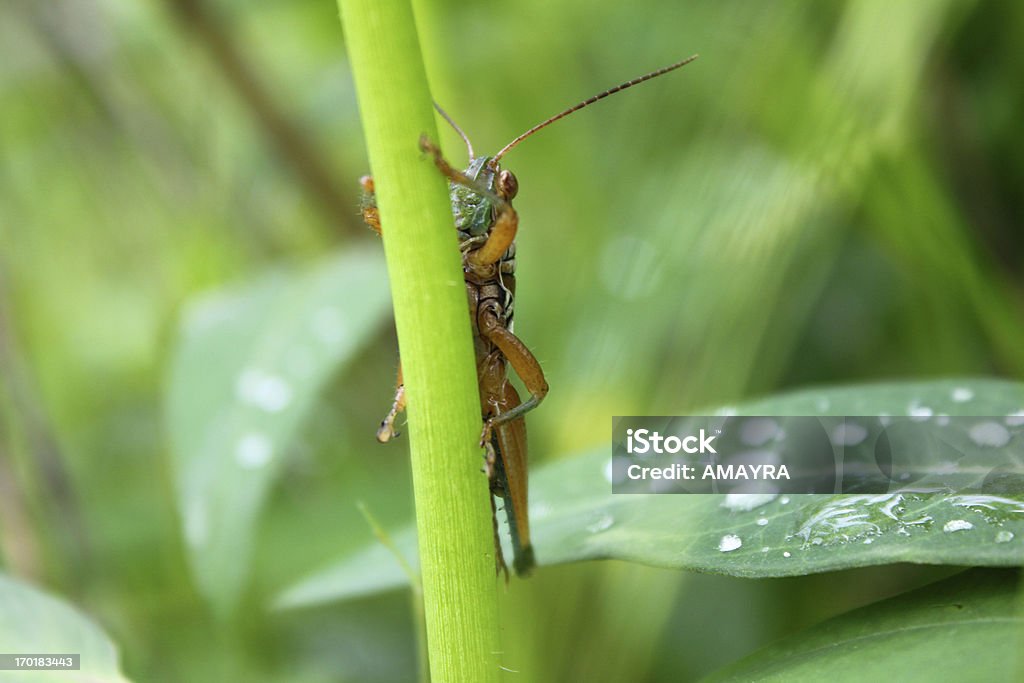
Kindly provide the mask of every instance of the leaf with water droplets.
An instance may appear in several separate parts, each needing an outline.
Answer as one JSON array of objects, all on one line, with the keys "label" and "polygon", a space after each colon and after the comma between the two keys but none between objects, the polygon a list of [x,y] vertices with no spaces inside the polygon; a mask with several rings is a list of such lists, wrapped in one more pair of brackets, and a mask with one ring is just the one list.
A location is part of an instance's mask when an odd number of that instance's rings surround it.
[{"label": "leaf with water droplets", "polygon": [[[975,494],[943,495],[907,492],[848,495],[775,495],[771,494],[689,495],[628,495],[611,493],[610,447],[549,464],[530,474],[530,510],[532,537],[539,565],[608,558],[747,577],[792,576],[854,567],[902,562],[933,564],[1006,566],[1024,566],[1024,496]],[[908,384],[878,385],[794,393],[732,409],[740,415],[806,415],[824,409],[836,415],[903,414],[928,407],[932,415],[920,428],[950,430],[971,422],[944,423],[940,418],[947,414],[999,416],[1010,437],[1024,442],[1024,427],[1011,416],[1024,405],[1024,385],[992,380],[965,380]],[[344,585],[318,582],[318,599],[344,599],[351,593]],[[762,441],[769,427],[761,423],[749,433],[751,440]],[[861,434],[847,427],[840,441],[857,441]],[[339,574],[350,560],[344,559],[330,570]],[[960,401],[967,393],[955,389],[970,389],[971,401]],[[946,457],[943,451],[934,452],[935,459]]]},{"label": "leaf with water droplets", "polygon": [[40,654],[80,654],[80,671],[43,670],[22,672],[4,671],[0,676],[0,680],[12,683],[21,681],[36,683],[65,683],[69,681],[88,681],[96,683],[129,683],[119,670],[117,648],[96,624],[65,602],[26,584],[0,573],[0,647],[5,653]]},{"label": "leaf with water droplets", "polygon": [[252,283],[203,296],[187,308],[175,347],[167,392],[167,419],[177,476],[178,499],[190,560],[202,592],[223,613],[231,611],[246,583],[253,532],[265,494],[281,468],[297,430],[325,382],[347,363],[388,314],[389,297],[383,259],[378,250],[349,251],[303,271],[273,272]]},{"label": "leaf with water droplets", "polygon": [[753,654],[706,679],[708,683],[726,683],[736,681],[929,681],[1019,681],[1019,648],[1024,619],[1016,610],[1015,590],[1019,581],[1017,572],[975,569],[914,591],[841,615]]}]

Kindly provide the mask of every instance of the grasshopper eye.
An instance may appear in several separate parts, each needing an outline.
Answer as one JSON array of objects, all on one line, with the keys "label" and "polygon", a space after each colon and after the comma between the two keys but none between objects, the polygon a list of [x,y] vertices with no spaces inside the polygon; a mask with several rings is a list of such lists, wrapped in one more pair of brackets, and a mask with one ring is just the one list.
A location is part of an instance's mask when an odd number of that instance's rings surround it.
[{"label": "grasshopper eye", "polygon": [[518,191],[518,182],[514,174],[507,170],[502,170],[499,175],[498,182],[498,188],[500,193],[506,200],[510,200],[514,199]]}]

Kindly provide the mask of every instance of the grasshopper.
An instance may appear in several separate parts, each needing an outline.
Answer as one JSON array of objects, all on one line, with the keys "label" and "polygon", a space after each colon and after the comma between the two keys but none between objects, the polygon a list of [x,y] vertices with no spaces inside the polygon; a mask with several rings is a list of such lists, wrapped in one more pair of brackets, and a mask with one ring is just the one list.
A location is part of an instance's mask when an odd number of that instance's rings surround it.
[{"label": "grasshopper", "polygon": [[[461,172],[446,161],[437,146],[424,136],[419,141],[420,149],[431,157],[436,167],[450,181],[450,196],[459,242],[473,334],[483,425],[479,444],[485,451],[485,469],[489,481],[495,540],[497,573],[508,575],[499,540],[495,498],[504,500],[514,555],[513,566],[517,575],[525,575],[535,564],[527,514],[527,444],[524,415],[540,404],[548,392],[548,384],[536,357],[512,331],[515,288],[515,240],[519,219],[511,203],[518,192],[518,179],[509,171],[501,168],[499,162],[515,146],[543,128],[603,98],[679,68],[698,58],[693,56],[631,80],[593,96],[537,124],[511,141],[493,156],[477,156],[468,137],[438,105],[434,106],[466,144],[470,165]],[[381,444],[396,436],[394,422],[407,403],[400,363],[393,404],[376,433]],[[381,225],[371,176],[361,178],[363,193],[362,215],[365,222],[380,235]],[[523,402],[506,374],[510,363],[531,396]]]}]

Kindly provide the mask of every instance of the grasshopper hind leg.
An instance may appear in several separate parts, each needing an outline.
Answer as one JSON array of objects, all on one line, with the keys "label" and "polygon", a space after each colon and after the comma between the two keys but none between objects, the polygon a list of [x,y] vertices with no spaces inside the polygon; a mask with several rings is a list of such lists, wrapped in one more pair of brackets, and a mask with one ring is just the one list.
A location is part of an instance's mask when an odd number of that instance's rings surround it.
[{"label": "grasshopper hind leg", "polygon": [[507,477],[501,457],[494,454],[493,447],[488,443],[486,460],[487,464],[487,473],[491,483],[490,489],[497,570],[498,574],[505,572],[506,583],[508,579],[508,571],[501,546],[496,503],[496,497],[502,500],[513,548],[513,568],[517,576],[526,576],[536,564],[533,548],[530,543],[528,529],[520,529],[519,523],[521,518],[517,513],[517,508],[507,481]]},{"label": "grasshopper hind leg", "polygon": [[[513,568],[518,576],[527,575],[535,564],[535,558],[530,536],[528,513],[527,478],[526,462],[527,450],[525,423],[521,418],[500,424],[492,430],[486,445],[487,449],[488,474],[492,499],[496,497],[503,500],[513,552]],[[505,411],[514,409],[521,403],[518,394],[510,383],[504,382],[500,389],[500,401],[494,408],[500,407],[499,415]]]}]

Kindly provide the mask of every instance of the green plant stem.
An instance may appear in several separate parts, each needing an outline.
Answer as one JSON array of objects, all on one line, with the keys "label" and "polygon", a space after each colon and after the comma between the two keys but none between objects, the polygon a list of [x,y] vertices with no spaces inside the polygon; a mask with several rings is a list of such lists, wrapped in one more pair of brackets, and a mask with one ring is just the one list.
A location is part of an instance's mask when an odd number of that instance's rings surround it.
[{"label": "green plant stem", "polygon": [[438,140],[412,9],[408,0],[338,0],[355,81],[380,212],[408,403],[410,443],[430,669],[433,681],[497,681],[499,648],[493,549],[488,486],[481,472],[481,452],[476,446],[480,428],[480,409],[466,296],[445,180],[417,148],[421,133]]}]

